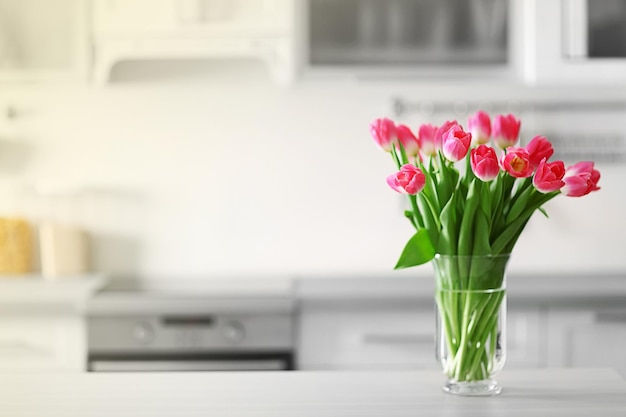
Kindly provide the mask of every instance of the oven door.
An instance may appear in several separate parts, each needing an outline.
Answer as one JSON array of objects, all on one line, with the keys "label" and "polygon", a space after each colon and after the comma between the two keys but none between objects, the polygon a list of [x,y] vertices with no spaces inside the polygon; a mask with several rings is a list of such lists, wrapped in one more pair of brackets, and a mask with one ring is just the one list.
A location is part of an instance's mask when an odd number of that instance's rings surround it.
[{"label": "oven door", "polygon": [[293,370],[293,355],[289,352],[278,352],[274,353],[223,354],[169,355],[140,355],[136,354],[96,355],[90,355],[88,362],[88,371],[93,372],[177,372],[200,371],[278,371]]},{"label": "oven door", "polygon": [[87,370],[95,372],[172,371],[260,371],[291,370],[294,366],[293,320],[290,312],[267,312],[195,314],[177,312],[164,314],[119,315],[109,314],[87,316],[88,343]]}]

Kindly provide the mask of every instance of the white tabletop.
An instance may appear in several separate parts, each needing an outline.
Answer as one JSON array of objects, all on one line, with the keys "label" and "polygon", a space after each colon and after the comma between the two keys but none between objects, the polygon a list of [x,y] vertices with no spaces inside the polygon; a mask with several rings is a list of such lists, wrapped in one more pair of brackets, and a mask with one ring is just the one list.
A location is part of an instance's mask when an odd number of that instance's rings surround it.
[{"label": "white tabletop", "polygon": [[311,416],[320,417],[371,416],[382,417],[405,416],[569,416],[626,417],[626,382],[614,371],[604,369],[590,370],[561,370],[503,371],[499,379],[504,388],[501,396],[476,398],[456,397],[441,392],[442,375],[431,372],[330,372],[306,371],[299,372],[181,373],[104,373],[48,375],[37,374],[21,375],[0,374],[0,416],[23,417],[27,416],[100,417],[139,416],[143,417],[250,416]]}]

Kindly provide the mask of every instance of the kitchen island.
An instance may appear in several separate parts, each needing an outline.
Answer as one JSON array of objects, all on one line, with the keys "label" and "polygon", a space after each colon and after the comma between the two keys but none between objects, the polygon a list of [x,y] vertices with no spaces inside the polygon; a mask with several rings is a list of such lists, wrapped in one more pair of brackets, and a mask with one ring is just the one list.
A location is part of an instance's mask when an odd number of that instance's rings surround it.
[{"label": "kitchen island", "polygon": [[134,373],[33,374],[0,374],[0,416],[82,417],[139,416],[145,417],[254,416],[331,416],[335,417],[352,416],[514,416],[585,416],[622,417],[626,415],[626,382],[615,372],[609,369],[504,370],[498,379],[504,388],[498,397],[456,397],[443,393],[440,388],[444,377],[438,372],[418,371],[376,372],[326,372],[314,371],[292,372]]}]

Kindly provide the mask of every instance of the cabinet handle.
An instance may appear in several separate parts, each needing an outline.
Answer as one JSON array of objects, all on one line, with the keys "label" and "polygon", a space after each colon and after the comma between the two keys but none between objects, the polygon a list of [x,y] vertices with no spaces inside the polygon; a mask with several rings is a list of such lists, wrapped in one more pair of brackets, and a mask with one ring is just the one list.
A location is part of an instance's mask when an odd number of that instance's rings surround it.
[{"label": "cabinet handle", "polygon": [[374,333],[372,334],[365,334],[362,339],[364,344],[371,344],[402,345],[431,344],[435,342],[432,334],[427,335],[425,334],[378,334]]},{"label": "cabinet handle", "polygon": [[3,352],[26,351],[39,354],[44,354],[46,355],[50,353],[48,349],[22,341],[18,340],[0,340],[0,354]]},{"label": "cabinet handle", "polygon": [[619,323],[626,324],[626,311],[604,311],[596,313],[596,323]]}]

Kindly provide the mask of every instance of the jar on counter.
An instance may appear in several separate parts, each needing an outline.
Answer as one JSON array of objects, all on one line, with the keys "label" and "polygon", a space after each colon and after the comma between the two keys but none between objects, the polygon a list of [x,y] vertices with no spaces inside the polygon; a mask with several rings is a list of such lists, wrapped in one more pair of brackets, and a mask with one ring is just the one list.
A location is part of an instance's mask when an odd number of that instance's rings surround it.
[{"label": "jar on counter", "polygon": [[37,254],[42,277],[46,279],[57,279],[82,275],[89,271],[89,258],[88,254],[89,238],[88,233],[82,221],[81,204],[83,196],[82,190],[63,184],[49,182],[38,184],[31,197],[36,220]]},{"label": "jar on counter", "polygon": [[0,217],[0,277],[14,277],[32,272],[33,254],[33,236],[31,224],[25,218],[15,217]]},{"label": "jar on counter", "polygon": [[39,224],[39,240],[41,271],[43,278],[53,279],[83,274],[88,271],[88,237],[86,232],[82,229],[76,226],[47,221]]}]

